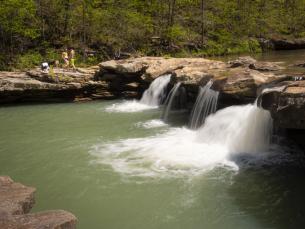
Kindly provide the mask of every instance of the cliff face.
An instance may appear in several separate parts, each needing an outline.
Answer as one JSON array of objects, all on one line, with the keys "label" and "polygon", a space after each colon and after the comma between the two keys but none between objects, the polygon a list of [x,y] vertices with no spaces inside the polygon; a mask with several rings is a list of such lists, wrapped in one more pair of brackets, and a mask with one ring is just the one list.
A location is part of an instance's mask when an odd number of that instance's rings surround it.
[{"label": "cliff face", "polygon": [[7,177],[0,176],[0,228],[6,229],[17,229],[21,228],[28,229],[38,229],[42,228],[57,229],[72,229],[76,228],[76,224],[77,220],[75,216],[68,212],[61,210],[40,212],[38,213],[29,213],[33,206],[35,202],[34,195],[37,189],[25,186],[19,183],[15,183],[11,178]]}]

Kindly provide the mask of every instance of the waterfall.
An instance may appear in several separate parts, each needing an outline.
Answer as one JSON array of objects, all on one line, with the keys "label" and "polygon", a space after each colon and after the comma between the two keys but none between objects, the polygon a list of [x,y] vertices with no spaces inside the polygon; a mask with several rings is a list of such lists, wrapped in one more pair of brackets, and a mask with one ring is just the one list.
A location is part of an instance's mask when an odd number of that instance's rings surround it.
[{"label": "waterfall", "polygon": [[197,132],[197,141],[204,142],[211,144],[222,145],[226,147],[230,153],[251,152],[259,152],[267,150],[269,146],[270,139],[272,128],[272,119],[269,112],[258,107],[255,105],[232,106],[219,111],[207,118],[204,124]]},{"label": "waterfall", "polygon": [[211,89],[211,87],[213,83],[214,82],[210,81],[203,87],[200,87],[198,96],[197,97],[195,104],[192,111],[189,125],[191,129],[196,129],[200,127],[204,122],[205,119],[211,114],[216,112],[219,93]]},{"label": "waterfall", "polygon": [[150,86],[144,93],[140,101],[140,103],[145,104],[151,106],[157,106],[161,104],[164,99],[166,95],[166,88],[169,82],[170,82],[171,76],[172,75],[168,74],[159,77],[152,82]]},{"label": "waterfall", "polygon": [[166,101],[165,104],[166,105],[164,110],[163,111],[162,118],[164,121],[168,121],[168,117],[173,105],[173,103],[178,94],[180,86],[181,86],[181,82],[179,82],[176,84],[175,85],[170,92]]},{"label": "waterfall", "polygon": [[228,166],[237,170],[240,162],[236,162],[236,155],[242,155],[246,154],[248,158],[253,158],[254,164],[257,159],[262,160],[268,158],[269,144],[272,127],[272,119],[269,112],[258,107],[254,104],[239,106],[232,106],[218,111],[214,114],[209,115],[202,126],[196,130],[192,130],[185,128],[171,128],[167,131],[159,134],[146,137],[120,140],[116,142],[104,143],[95,146],[91,153],[101,158],[100,162],[106,164],[111,165],[113,169],[119,173],[128,174],[134,176],[173,176],[196,175],[212,169],[219,166]]},{"label": "waterfall", "polygon": [[125,101],[121,103],[114,104],[106,108],[106,111],[111,112],[137,112],[145,110],[157,108],[164,100],[165,99],[167,86],[171,79],[171,75],[167,74],[159,77],[154,80],[151,84],[149,88],[145,91],[140,101],[136,100],[129,101]]}]

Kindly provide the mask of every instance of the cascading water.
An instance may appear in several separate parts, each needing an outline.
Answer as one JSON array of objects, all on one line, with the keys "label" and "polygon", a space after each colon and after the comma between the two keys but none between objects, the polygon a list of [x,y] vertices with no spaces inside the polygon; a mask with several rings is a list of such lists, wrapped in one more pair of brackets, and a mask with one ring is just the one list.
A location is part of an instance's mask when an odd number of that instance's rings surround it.
[{"label": "cascading water", "polygon": [[197,131],[197,140],[203,142],[216,144],[225,146],[230,153],[239,153],[243,152],[247,153],[260,152],[267,150],[269,146],[270,139],[272,128],[272,119],[271,117],[270,112],[257,107],[255,103],[254,105],[236,106],[232,106],[219,111],[213,115],[209,116],[206,120],[204,125]]},{"label": "cascading water", "polygon": [[105,110],[112,112],[136,112],[149,109],[156,108],[164,101],[166,94],[166,89],[169,82],[170,82],[171,76],[172,75],[168,74],[159,77],[154,80],[151,84],[149,88],[145,91],[140,101],[135,100],[131,101],[126,101],[122,103],[118,104],[114,104],[110,107],[109,107]]},{"label": "cascading water", "polygon": [[172,89],[169,94],[166,102],[165,103],[166,106],[164,110],[162,115],[162,119],[165,121],[168,121],[169,114],[173,104],[173,102],[175,99],[179,90],[180,86],[181,86],[181,82],[178,82]]},{"label": "cascading water", "polygon": [[161,104],[162,100],[164,100],[166,91],[166,87],[170,81],[172,75],[168,74],[167,75],[161,76],[156,79],[152,82],[150,86],[144,93],[140,101],[140,103],[151,106],[157,106]]},{"label": "cascading water", "polygon": [[192,111],[189,125],[191,129],[196,129],[200,127],[204,122],[206,118],[207,117],[211,114],[216,112],[217,107],[217,103],[219,95],[219,92],[212,90],[211,87],[213,83],[214,82],[210,81],[203,87],[200,87],[198,96],[197,97],[194,107]]},{"label": "cascading water", "polygon": [[96,145],[91,152],[101,158],[100,162],[104,164],[108,164],[112,166],[114,170],[120,173],[135,176],[160,176],[193,175],[200,174],[217,166],[225,165],[234,168],[238,168],[235,162],[235,155],[240,154],[246,154],[255,157],[264,157],[268,153],[259,153],[268,151],[272,124],[272,120],[269,112],[261,109],[255,105],[236,106],[228,107],[213,114],[208,117],[202,127],[197,130],[192,130],[185,128],[170,128],[167,132],[154,136],[142,138],[120,140],[114,143]]}]

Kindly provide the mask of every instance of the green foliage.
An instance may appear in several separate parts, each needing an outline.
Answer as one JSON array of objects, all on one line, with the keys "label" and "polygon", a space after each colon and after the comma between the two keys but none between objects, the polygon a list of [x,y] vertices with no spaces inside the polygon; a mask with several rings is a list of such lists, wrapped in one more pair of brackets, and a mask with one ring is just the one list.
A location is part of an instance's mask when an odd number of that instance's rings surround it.
[{"label": "green foliage", "polygon": [[187,31],[182,26],[178,25],[173,25],[173,26],[169,28],[166,34],[167,40],[168,38],[171,42],[178,43],[186,40],[187,35]]},{"label": "green foliage", "polygon": [[39,34],[37,30],[35,22],[36,6],[35,1],[31,0],[2,0],[0,10],[0,22],[2,30],[12,36],[20,35],[20,36],[33,39],[37,37]]},{"label": "green foliage", "polygon": [[17,55],[15,61],[15,68],[20,69],[27,69],[32,68],[36,66],[39,66],[43,60],[43,58],[39,53],[35,52],[31,52],[21,55]]},{"label": "green foliage", "polygon": [[82,56],[77,56],[76,59],[76,65],[80,67],[85,67],[89,66],[96,65],[101,62],[97,56],[90,56],[86,58],[80,57]]},{"label": "green foliage", "polygon": [[74,46],[78,52],[87,49],[94,49],[101,53],[97,56],[85,58],[81,54],[77,56],[76,63],[80,65],[95,64],[103,58],[112,58],[120,52],[140,53],[146,55],[186,56],[190,55],[209,56],[261,51],[256,38],[268,38],[279,37],[300,38],[305,36],[305,0],[237,0],[107,0],[0,0],[0,69],[10,68],[9,63],[18,63],[18,67],[29,67],[36,63],[39,58],[32,50],[38,50],[42,55],[41,59],[50,60],[61,59],[59,49],[65,46]]}]

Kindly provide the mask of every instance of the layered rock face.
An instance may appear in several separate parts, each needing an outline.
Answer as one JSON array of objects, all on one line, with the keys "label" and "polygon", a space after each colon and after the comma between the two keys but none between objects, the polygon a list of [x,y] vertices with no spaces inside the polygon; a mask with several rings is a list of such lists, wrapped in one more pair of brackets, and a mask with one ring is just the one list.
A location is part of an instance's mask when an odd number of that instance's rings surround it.
[{"label": "layered rock face", "polygon": [[[305,129],[303,122],[304,106],[304,83],[305,77],[301,75],[288,74],[283,64],[271,62],[261,62],[249,57],[241,57],[228,63],[220,61],[198,58],[174,58],[152,57],[142,57],[122,60],[114,60],[103,62],[98,66],[86,69],[80,69],[76,72],[60,69],[55,69],[48,74],[36,69],[26,72],[0,72],[0,103],[7,103],[31,101],[79,101],[96,99],[139,98],[152,81],[162,75],[170,73],[172,75],[171,86],[178,81],[185,87],[189,103],[195,102],[199,86],[204,86],[209,80],[213,80],[213,89],[220,92],[219,108],[237,104],[253,103],[259,95],[264,91],[259,100],[264,108],[270,110],[277,126],[281,128]],[[296,63],[299,67],[301,63]]]},{"label": "layered rock face", "polygon": [[261,104],[264,109],[270,110],[273,117],[277,126],[282,128],[289,129],[305,129],[305,80],[299,81],[284,81],[275,85],[272,87],[264,90],[261,96]]},{"label": "layered rock face", "polygon": [[31,102],[44,102],[63,101],[86,100],[90,100],[98,98],[111,99],[115,97],[109,90],[108,84],[94,80],[94,75],[97,68],[91,68],[87,69],[80,69],[76,72],[60,69],[55,69],[46,74],[39,69],[35,69],[27,72],[0,72],[0,103]]},{"label": "layered rock face", "polygon": [[35,188],[25,186],[19,183],[15,183],[11,178],[7,177],[0,176],[0,229],[38,229],[42,228],[55,229],[72,229],[76,228],[76,224],[77,220],[75,216],[68,212],[61,210],[40,212],[31,214],[29,213],[33,206],[35,202],[34,198]]},{"label": "layered rock face", "polygon": [[200,58],[173,58],[151,57],[138,58],[125,60],[103,62],[100,64],[101,68],[99,75],[101,80],[106,80],[110,74],[120,78],[136,79],[139,81],[150,82],[161,75],[169,73],[173,75],[173,83],[177,81],[182,82],[189,92],[197,92],[199,86],[205,85],[211,78],[215,81],[214,85],[215,89],[221,91],[224,98],[238,99],[240,103],[249,101],[254,101],[257,96],[257,91],[262,85],[281,80],[287,76],[274,72],[283,68],[274,63],[269,63],[259,62],[249,57],[240,58],[233,62],[228,63]]},{"label": "layered rock face", "polygon": [[[305,87],[304,83],[305,78],[299,75],[295,76],[285,73],[285,68],[281,63],[267,62],[260,62],[250,57],[241,57],[233,61],[227,63],[220,61],[211,60],[200,58],[173,58],[151,57],[133,58],[132,59],[104,62],[100,64],[101,70],[97,75],[100,80],[110,81],[119,78],[121,84],[133,82],[138,82],[138,85],[145,85],[146,82],[150,82],[161,75],[169,73],[172,74],[172,84],[178,81],[182,82],[187,91],[189,101],[194,101],[196,97],[199,86],[204,86],[211,78],[214,82],[213,89],[221,92],[219,102],[221,107],[237,104],[241,104],[253,102],[260,96],[259,101],[265,109],[269,109],[276,124],[279,128],[298,129],[305,129],[304,117],[305,108],[304,104],[305,94],[304,95]],[[293,81],[297,79],[301,81]]]}]

